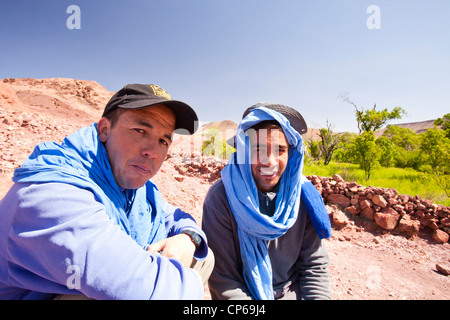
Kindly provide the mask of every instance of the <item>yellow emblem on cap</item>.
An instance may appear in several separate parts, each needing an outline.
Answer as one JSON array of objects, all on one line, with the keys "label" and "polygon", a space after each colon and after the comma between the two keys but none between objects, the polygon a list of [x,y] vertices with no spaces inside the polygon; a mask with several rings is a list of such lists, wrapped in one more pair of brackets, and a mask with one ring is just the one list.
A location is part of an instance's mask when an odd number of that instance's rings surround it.
[{"label": "yellow emblem on cap", "polygon": [[165,98],[169,100],[172,100],[171,96],[163,89],[160,87],[156,85],[151,84],[150,86],[156,96]]}]

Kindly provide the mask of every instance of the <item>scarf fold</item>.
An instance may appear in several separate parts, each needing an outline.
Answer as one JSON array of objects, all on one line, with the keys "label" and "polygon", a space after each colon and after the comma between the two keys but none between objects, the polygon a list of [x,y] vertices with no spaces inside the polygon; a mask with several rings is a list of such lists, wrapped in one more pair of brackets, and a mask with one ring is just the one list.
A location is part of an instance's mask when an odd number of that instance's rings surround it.
[{"label": "scarf fold", "polygon": [[83,128],[65,138],[60,145],[54,142],[45,142],[37,145],[28,159],[14,172],[13,181],[19,183],[66,183],[93,192],[97,200],[105,206],[105,210],[110,219],[116,224],[141,246],[145,248],[149,244],[159,241],[165,237],[164,215],[162,211],[163,201],[158,189],[150,180],[141,188],[134,190],[121,190],[114,179],[105,147],[99,140],[96,122],[89,127]]},{"label": "scarf fold", "polygon": [[[249,290],[255,299],[274,299],[272,280],[272,269],[268,252],[267,241],[273,240],[286,233],[296,221],[300,204],[300,197],[302,197],[314,227],[320,238],[328,238],[331,234],[330,221],[321,196],[312,184],[302,175],[303,165],[303,143],[300,134],[292,128],[288,120],[281,114],[265,107],[259,107],[254,109],[240,122],[235,137],[236,152],[232,154],[228,163],[221,173],[228,200],[238,226],[238,235],[243,266],[243,275]],[[279,183],[279,189],[276,200],[276,210],[272,217],[260,213],[258,191],[251,172],[251,155],[249,137],[245,131],[260,122],[267,120],[276,120],[281,126],[290,146],[287,165]]]}]

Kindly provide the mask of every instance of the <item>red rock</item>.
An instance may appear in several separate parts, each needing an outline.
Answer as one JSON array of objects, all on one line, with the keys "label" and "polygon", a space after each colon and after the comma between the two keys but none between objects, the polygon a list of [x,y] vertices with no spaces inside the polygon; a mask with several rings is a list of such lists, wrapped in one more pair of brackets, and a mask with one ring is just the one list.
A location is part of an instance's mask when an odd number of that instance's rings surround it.
[{"label": "red rock", "polygon": [[404,232],[407,236],[411,237],[417,235],[419,231],[420,227],[421,224],[419,220],[415,220],[411,219],[410,215],[406,214],[400,219],[398,228],[400,232]]},{"label": "red rock", "polygon": [[347,207],[350,205],[350,201],[346,196],[339,194],[330,194],[327,198],[327,202],[331,203],[332,204],[336,204],[343,207]]},{"label": "red rock", "polygon": [[357,215],[359,214],[361,210],[360,210],[359,206],[354,205],[352,206],[346,207],[344,210],[344,211],[353,215]]},{"label": "red rock", "polygon": [[180,175],[174,175],[173,177],[176,181],[180,182],[184,181],[184,177]]},{"label": "red rock", "polygon": [[444,217],[446,218],[441,218],[440,221],[441,224],[447,227],[450,227],[450,218],[448,217]]},{"label": "red rock", "polygon": [[347,186],[350,192],[357,193],[358,191],[358,184],[355,182],[353,181],[349,183],[348,186]]},{"label": "red rock", "polygon": [[433,231],[432,236],[433,239],[440,243],[445,243],[449,241],[449,234],[446,233],[446,232],[439,229],[437,229]]},{"label": "red rock", "polygon": [[340,210],[336,209],[338,210],[334,210],[332,214],[332,220],[333,224],[337,227],[342,227],[346,226],[349,222],[348,218],[345,214],[345,213]]},{"label": "red rock", "polygon": [[450,275],[450,267],[449,265],[445,265],[442,263],[437,263],[436,266],[437,271],[438,271],[443,274],[446,275]]},{"label": "red rock", "polygon": [[365,210],[364,209],[372,207],[372,202],[369,200],[362,200],[360,203],[360,204],[361,209]]},{"label": "red rock", "polygon": [[388,230],[394,230],[397,225],[398,219],[399,221],[400,216],[395,210],[389,207],[387,207],[382,210],[382,211],[374,213],[374,222],[382,228]]},{"label": "red rock", "polygon": [[368,207],[364,209],[360,212],[360,216],[365,217],[365,218],[373,221],[374,219],[374,212],[375,212],[372,208]]},{"label": "red rock", "polygon": [[383,208],[385,208],[386,207],[388,203],[387,202],[383,196],[379,194],[377,194],[373,196],[372,201],[374,204],[379,206]]},{"label": "red rock", "polygon": [[333,180],[335,180],[337,182],[345,182],[343,178],[339,175],[338,174],[334,174],[333,176]]},{"label": "red rock", "polygon": [[446,217],[450,215],[450,207],[446,207],[442,205],[438,205],[436,210],[437,214],[441,217]]}]

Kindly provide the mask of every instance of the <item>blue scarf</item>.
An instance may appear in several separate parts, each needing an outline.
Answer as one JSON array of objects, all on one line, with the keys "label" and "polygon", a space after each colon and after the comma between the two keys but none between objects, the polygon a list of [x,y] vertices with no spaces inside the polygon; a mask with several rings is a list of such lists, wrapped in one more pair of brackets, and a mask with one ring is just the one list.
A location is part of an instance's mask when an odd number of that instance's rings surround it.
[{"label": "blue scarf", "polygon": [[[300,135],[283,115],[265,107],[259,107],[252,110],[239,124],[235,137],[236,152],[232,155],[228,163],[221,173],[228,200],[238,226],[238,235],[243,266],[243,275],[251,294],[257,299],[274,299],[272,280],[272,269],[268,252],[267,241],[275,239],[286,233],[296,221],[298,215],[301,197],[316,231],[321,239],[331,237],[331,228],[330,221],[321,196],[313,185],[302,175],[303,165],[303,143]],[[287,165],[279,183],[279,189],[276,199],[276,209],[274,215],[270,217],[264,214],[260,213],[258,193],[251,171],[251,155],[249,137],[245,130],[264,120],[276,120],[281,126],[290,146]]]},{"label": "blue scarf", "polygon": [[141,188],[134,190],[121,190],[114,179],[105,147],[100,141],[97,132],[97,125],[93,124],[89,127],[83,128],[64,139],[61,145],[54,142],[47,142],[37,145],[31,155],[20,168],[15,169],[13,181],[25,183],[46,183],[51,182],[68,184],[91,191],[104,206],[107,216],[141,246],[145,248],[148,244],[159,241],[165,237],[165,229],[164,214],[162,210],[163,201],[159,191],[150,180]]}]

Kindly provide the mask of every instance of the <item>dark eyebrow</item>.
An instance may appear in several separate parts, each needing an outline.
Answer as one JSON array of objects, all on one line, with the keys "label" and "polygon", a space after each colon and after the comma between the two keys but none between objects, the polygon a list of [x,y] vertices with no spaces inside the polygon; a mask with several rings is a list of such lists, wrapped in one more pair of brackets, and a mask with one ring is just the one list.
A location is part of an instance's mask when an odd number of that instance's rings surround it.
[{"label": "dark eyebrow", "polygon": [[[138,123],[139,125],[152,129],[154,129],[153,125],[143,120],[139,120]],[[164,137],[170,141],[171,143],[172,141],[172,136],[167,134],[164,134]]]}]

